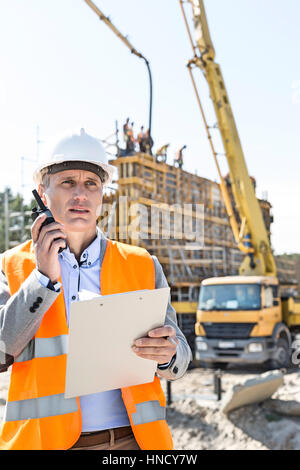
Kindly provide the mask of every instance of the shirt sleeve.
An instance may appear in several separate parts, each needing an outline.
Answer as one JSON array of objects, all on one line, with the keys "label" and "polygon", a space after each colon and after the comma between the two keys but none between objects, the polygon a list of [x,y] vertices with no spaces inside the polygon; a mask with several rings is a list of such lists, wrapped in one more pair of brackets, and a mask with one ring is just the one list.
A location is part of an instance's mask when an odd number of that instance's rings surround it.
[{"label": "shirt sleeve", "polygon": [[[192,353],[187,341],[183,333],[178,326],[176,312],[171,303],[171,295],[169,297],[166,315],[165,325],[169,325],[174,327],[176,331],[176,336],[179,341],[176,351],[176,356],[167,364],[163,365],[163,370],[158,368],[157,371],[160,376],[169,380],[174,380],[183,376],[187,369],[189,364],[192,359]],[[169,287],[168,283],[161,265],[156,256],[152,256],[155,267],[155,289]]]},{"label": "shirt sleeve", "polygon": [[35,268],[35,270],[34,271],[38,281],[39,281],[42,286],[52,290],[55,290],[56,292],[60,292],[61,284],[60,282],[53,284],[48,277],[41,273]]},{"label": "shirt sleeve", "polygon": [[[8,283],[4,272],[0,268],[0,365],[7,360],[2,361],[4,354],[16,358],[33,337],[38,329],[45,313],[51,306],[59,294],[57,291],[45,288],[37,278],[36,274],[33,272],[24,280],[17,292],[11,295]],[[32,308],[38,299],[39,299],[39,306]],[[2,256],[0,254],[0,265]]]}]

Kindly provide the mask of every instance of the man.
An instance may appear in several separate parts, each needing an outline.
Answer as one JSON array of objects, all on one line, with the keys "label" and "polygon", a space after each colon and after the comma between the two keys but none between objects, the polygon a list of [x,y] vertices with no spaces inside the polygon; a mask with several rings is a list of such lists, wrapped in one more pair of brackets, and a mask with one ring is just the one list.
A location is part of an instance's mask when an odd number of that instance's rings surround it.
[{"label": "man", "polygon": [[[46,215],[38,216],[31,228],[32,239],[4,253],[1,260],[2,272],[0,281],[0,349],[7,354],[7,364],[13,358],[10,383],[3,424],[0,433],[0,449],[172,449],[172,438],[165,419],[165,398],[157,375],[151,383],[69,399],[64,399],[68,326],[71,301],[78,301],[78,291],[85,289],[104,295],[136,290],[165,287],[167,283],[158,260],[143,249],[106,239],[95,224],[101,210],[103,186],[110,183],[114,169],[107,161],[106,153],[98,140],[86,134],[82,128],[80,134],[65,139],[57,145],[50,160],[36,170],[34,176],[40,196],[53,215],[55,222],[42,226]],[[147,336],[136,341],[134,348],[135,353],[146,360],[154,360],[158,363],[157,374],[172,381],[185,373],[192,354],[177,324],[175,313],[169,303],[165,325],[149,332]],[[108,333],[113,340],[113,331]]]},{"label": "man", "polygon": [[141,153],[145,153],[146,151],[145,139],[144,126],[141,126],[140,131],[137,137],[137,141],[139,145],[139,150]]},{"label": "man", "polygon": [[184,145],[176,152],[174,162],[174,167],[176,163],[179,169],[180,168],[181,169],[183,165],[183,150],[187,149],[186,148],[186,145]]},{"label": "man", "polygon": [[135,145],[136,141],[134,135],[134,122],[131,122],[131,126],[129,128],[128,126],[127,134],[128,138],[126,151],[128,155],[131,155],[135,153]]},{"label": "man", "polygon": [[127,146],[128,136],[129,121],[129,117],[127,117],[125,122],[123,126],[123,134],[124,140]]},{"label": "man", "polygon": [[165,163],[167,159],[167,152],[170,145],[169,143],[162,146],[157,150],[156,155],[156,161],[159,162],[161,162],[160,161]]},{"label": "man", "polygon": [[134,123],[132,122],[130,128],[129,120],[129,116],[126,120],[126,121],[123,126],[123,132],[124,140],[126,144],[126,155],[130,155],[134,151],[134,147],[135,143],[134,140],[133,129]]},{"label": "man", "polygon": [[147,129],[145,133],[144,141],[145,149],[145,153],[152,155],[152,148],[154,143],[150,133],[150,129]]}]

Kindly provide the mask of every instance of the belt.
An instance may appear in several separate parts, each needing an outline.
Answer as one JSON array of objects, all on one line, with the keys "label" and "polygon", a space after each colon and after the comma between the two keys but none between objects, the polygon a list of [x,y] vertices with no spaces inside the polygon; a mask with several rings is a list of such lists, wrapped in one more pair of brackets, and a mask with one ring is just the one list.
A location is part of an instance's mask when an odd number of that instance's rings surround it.
[{"label": "belt", "polygon": [[133,436],[132,430],[130,426],[125,426],[127,427],[122,427],[99,431],[91,432],[82,432],[78,440],[73,447],[86,447],[101,444],[107,443],[111,442],[112,434],[114,439],[115,440],[120,439],[131,435]]}]

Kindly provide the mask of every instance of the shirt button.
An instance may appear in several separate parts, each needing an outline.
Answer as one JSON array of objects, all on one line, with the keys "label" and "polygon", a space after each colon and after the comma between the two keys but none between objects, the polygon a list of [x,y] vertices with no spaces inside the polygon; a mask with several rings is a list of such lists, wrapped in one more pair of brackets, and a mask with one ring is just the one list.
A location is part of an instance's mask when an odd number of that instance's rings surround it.
[{"label": "shirt button", "polygon": [[74,294],[72,297],[72,300],[76,300],[76,296]]},{"label": "shirt button", "polygon": [[84,252],[83,257],[86,258],[86,254]]},{"label": "shirt button", "polygon": [[88,265],[91,265],[91,262],[88,262]]},{"label": "shirt button", "polygon": [[74,265],[73,268],[76,269],[77,267],[77,265]]}]

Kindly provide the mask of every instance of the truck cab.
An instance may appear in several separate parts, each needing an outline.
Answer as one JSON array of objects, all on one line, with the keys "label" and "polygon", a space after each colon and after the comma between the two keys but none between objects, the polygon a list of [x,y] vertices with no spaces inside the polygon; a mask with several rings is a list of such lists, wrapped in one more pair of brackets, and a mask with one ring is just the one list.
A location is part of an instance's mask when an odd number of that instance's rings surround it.
[{"label": "truck cab", "polygon": [[289,363],[290,351],[292,339],[290,331],[282,319],[282,310],[277,277],[267,276],[227,276],[229,277],[209,278],[204,280],[201,285],[195,330],[196,335],[195,344],[195,360],[210,365],[217,363],[264,363],[270,360],[275,367],[287,367]]}]

